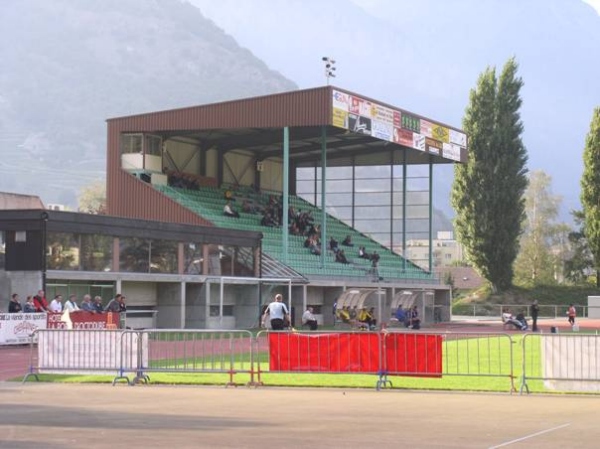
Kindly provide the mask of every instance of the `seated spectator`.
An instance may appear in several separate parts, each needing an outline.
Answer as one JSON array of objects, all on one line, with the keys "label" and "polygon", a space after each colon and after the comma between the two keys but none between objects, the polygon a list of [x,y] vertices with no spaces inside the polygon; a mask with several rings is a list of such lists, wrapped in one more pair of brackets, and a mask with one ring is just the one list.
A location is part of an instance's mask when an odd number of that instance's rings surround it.
[{"label": "seated spectator", "polygon": [[515,319],[521,324],[521,326],[520,330],[522,330],[524,331],[528,329],[528,325],[527,321],[525,317],[525,313],[522,311],[519,313],[518,313]]},{"label": "seated spectator", "polygon": [[407,315],[405,311],[402,307],[403,306],[399,306],[396,311],[394,318],[396,320],[400,323],[405,325],[407,327],[409,326],[408,321]]},{"label": "seated spectator", "polygon": [[75,294],[71,294],[68,299],[65,303],[64,306],[64,310],[69,310],[69,312],[73,312],[78,311],[80,310],[76,302],[77,298]]},{"label": "seated spectator", "polygon": [[370,260],[378,263],[380,259],[380,255],[376,252],[378,251],[375,251],[371,254],[370,259]]},{"label": "seated spectator", "polygon": [[333,251],[333,252],[337,252],[339,250],[338,245],[338,241],[331,237],[329,243],[329,249]]},{"label": "seated spectator", "polygon": [[102,313],[104,310],[102,303],[102,298],[99,296],[95,296],[94,298],[93,307],[93,311],[97,313]]},{"label": "seated spectator", "polygon": [[17,313],[22,312],[22,307],[19,298],[18,294],[14,293],[15,294],[12,294],[10,302],[9,300],[8,313]]},{"label": "seated spectator", "polygon": [[349,314],[351,319],[354,320],[356,319],[358,314],[357,307],[358,306],[353,306],[350,310]]},{"label": "seated spectator", "polygon": [[310,239],[309,249],[312,254],[317,255],[321,255],[321,249],[315,236],[312,236]]},{"label": "seated spectator", "polygon": [[351,236],[349,235],[347,235],[344,240],[343,240],[341,244],[344,246],[353,247],[354,245],[352,242]]},{"label": "seated spectator", "polygon": [[256,214],[257,212],[257,208],[251,203],[246,199],[244,199],[242,205],[242,211],[245,213],[252,214]]},{"label": "seated spectator", "polygon": [[350,314],[348,308],[348,306],[344,306],[343,308],[338,310],[337,312],[337,316],[342,322],[346,323],[350,323],[351,321]]},{"label": "seated spectator", "polygon": [[370,259],[370,257],[366,250],[364,246],[360,246],[358,252],[358,256],[359,258]]},{"label": "seated spectator", "polygon": [[32,296],[27,296],[27,299],[23,309],[24,313],[36,313],[36,310],[33,298]]},{"label": "seated spectator", "polygon": [[271,213],[267,212],[266,212],[261,221],[261,225],[263,226],[270,227],[275,227],[276,225],[275,221],[274,221],[272,216]]},{"label": "seated spectator", "polygon": [[232,208],[230,200],[229,202],[228,200],[224,207],[223,212],[224,215],[227,216],[232,217],[239,218],[239,213]]},{"label": "seated spectator", "polygon": [[89,294],[85,294],[82,300],[81,307],[81,311],[93,312],[95,311],[94,306],[92,302],[91,296]]},{"label": "seated spectator", "polygon": [[224,193],[224,199],[229,202],[231,201],[235,201],[235,199],[233,193],[234,192],[229,189],[226,189]]},{"label": "seated spectator", "polygon": [[345,255],[344,250],[340,250],[336,253],[335,257],[335,261],[339,263],[348,264],[350,263],[347,259]]},{"label": "seated spectator", "polygon": [[303,325],[307,325],[311,331],[317,330],[318,325],[317,320],[314,314],[313,313],[313,308],[309,306],[305,312],[303,314],[302,319],[302,323]]}]

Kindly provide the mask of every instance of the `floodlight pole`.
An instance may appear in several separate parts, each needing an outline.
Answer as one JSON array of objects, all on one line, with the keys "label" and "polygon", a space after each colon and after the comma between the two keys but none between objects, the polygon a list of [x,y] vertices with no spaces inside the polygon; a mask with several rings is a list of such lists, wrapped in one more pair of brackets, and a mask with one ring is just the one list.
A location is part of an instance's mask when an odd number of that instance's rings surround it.
[{"label": "floodlight pole", "polygon": [[325,126],[322,126],[321,131],[321,206],[322,212],[321,235],[321,268],[325,267],[325,259],[327,244],[326,219],[326,169],[327,161],[326,157],[327,147],[327,130]]}]

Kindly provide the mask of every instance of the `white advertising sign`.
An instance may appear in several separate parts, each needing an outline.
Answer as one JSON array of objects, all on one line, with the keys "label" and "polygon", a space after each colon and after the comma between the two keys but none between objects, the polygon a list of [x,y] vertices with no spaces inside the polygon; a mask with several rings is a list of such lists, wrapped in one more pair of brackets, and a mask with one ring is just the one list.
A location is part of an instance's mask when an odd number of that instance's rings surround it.
[{"label": "white advertising sign", "polygon": [[465,147],[467,146],[467,139],[466,134],[450,129],[449,132],[449,138],[450,142],[460,146]]},{"label": "white advertising sign", "polygon": [[0,346],[5,345],[26,344],[30,342],[30,336],[36,329],[46,329],[47,322],[46,313],[0,313]]},{"label": "white advertising sign", "polygon": [[349,103],[350,99],[348,94],[335,90],[333,92],[333,107],[344,111],[347,112],[349,111]]},{"label": "white advertising sign", "polygon": [[442,156],[445,158],[450,159],[456,161],[460,161],[461,155],[461,148],[457,145],[445,143],[443,143],[443,151]]}]

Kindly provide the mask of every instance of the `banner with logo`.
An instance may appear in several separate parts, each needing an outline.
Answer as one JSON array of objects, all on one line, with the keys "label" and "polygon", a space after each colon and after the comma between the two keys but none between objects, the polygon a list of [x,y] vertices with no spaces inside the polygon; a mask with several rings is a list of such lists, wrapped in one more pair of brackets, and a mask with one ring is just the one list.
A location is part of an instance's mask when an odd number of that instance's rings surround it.
[{"label": "banner with logo", "polygon": [[45,329],[47,324],[46,317],[46,313],[0,313],[0,345],[9,345],[28,344],[30,336],[36,329]]},{"label": "banner with logo", "polygon": [[62,313],[47,313],[47,329],[68,329],[68,319],[71,321],[72,325],[72,329],[100,330],[107,329],[119,329],[119,314],[110,312],[104,313],[96,313],[84,311],[71,312],[68,318],[64,317]]}]

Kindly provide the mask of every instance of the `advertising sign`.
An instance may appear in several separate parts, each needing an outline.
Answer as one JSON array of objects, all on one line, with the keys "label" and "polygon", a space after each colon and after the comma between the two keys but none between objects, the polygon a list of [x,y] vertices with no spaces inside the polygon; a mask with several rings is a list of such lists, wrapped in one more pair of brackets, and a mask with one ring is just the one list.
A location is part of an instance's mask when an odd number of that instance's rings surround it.
[{"label": "advertising sign", "polygon": [[466,134],[428,120],[417,117],[406,112],[375,103],[351,94],[333,90],[332,97],[332,122],[333,126],[359,133],[369,135],[382,140],[396,143],[407,147],[437,155],[456,161],[461,161],[461,147],[466,149],[467,139]]},{"label": "advertising sign", "polygon": [[[69,318],[72,323],[72,329],[79,329],[98,330],[105,329],[115,329],[119,327],[119,314],[110,312],[104,313],[96,313],[84,311],[78,311],[69,314]],[[62,313],[47,313],[47,329],[67,329],[67,323],[64,319]]]},{"label": "advertising sign", "polygon": [[348,112],[345,111],[340,109],[334,108],[333,111],[333,126],[339,127],[341,128],[348,129]]},{"label": "advertising sign", "polygon": [[349,129],[354,132],[364,134],[371,135],[372,131],[372,123],[370,118],[363,117],[359,115],[354,114],[350,113],[349,116]]},{"label": "advertising sign", "polygon": [[24,344],[29,343],[29,337],[36,329],[46,329],[46,313],[0,313],[0,346],[5,345]]}]

